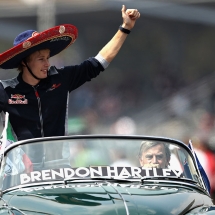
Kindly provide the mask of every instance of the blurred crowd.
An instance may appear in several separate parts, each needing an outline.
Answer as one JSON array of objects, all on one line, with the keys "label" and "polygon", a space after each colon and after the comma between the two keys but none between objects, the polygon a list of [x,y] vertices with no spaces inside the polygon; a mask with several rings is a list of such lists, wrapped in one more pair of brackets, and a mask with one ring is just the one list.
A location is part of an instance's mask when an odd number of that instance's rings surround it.
[{"label": "blurred crowd", "polygon": [[149,87],[150,94],[153,98],[151,102],[146,103],[143,94],[139,92],[145,92],[138,85],[138,80],[136,86],[132,87],[129,81],[124,83],[124,85],[115,87],[108,87],[96,85],[87,85],[74,92],[70,98],[70,111],[69,130],[70,134],[115,134],[130,135],[137,134],[151,136],[163,136],[181,140],[187,144],[191,141],[199,159],[206,171],[210,180],[212,190],[212,194],[215,198],[215,105],[215,91],[212,86],[215,81],[214,74],[208,76],[191,85],[187,85],[174,79],[175,78],[166,74],[161,77],[157,76],[152,83],[154,93]]}]

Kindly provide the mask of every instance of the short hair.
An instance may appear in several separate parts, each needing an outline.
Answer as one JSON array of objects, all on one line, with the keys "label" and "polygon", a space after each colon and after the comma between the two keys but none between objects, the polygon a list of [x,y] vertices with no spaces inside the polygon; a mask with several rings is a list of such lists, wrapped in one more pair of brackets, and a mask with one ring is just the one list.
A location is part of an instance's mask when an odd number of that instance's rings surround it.
[{"label": "short hair", "polygon": [[160,144],[164,145],[164,149],[166,154],[166,157],[168,162],[170,161],[171,153],[171,152],[167,144],[163,142],[153,141],[143,141],[141,144],[139,152],[138,157],[141,158],[143,152],[146,151],[151,148],[155,146]]},{"label": "short hair", "polygon": [[17,70],[20,72],[24,71],[23,70],[23,66],[24,66],[22,62],[23,61],[29,62],[30,58],[30,55],[28,56],[21,61],[18,66]]}]

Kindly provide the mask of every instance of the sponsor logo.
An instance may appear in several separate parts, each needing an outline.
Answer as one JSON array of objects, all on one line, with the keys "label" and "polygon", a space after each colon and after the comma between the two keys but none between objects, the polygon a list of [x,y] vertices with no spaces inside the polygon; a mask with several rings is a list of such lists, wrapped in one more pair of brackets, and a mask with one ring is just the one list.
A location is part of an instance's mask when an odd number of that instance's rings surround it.
[{"label": "sponsor logo", "polygon": [[53,84],[51,88],[50,88],[45,92],[51,91],[59,87],[60,85],[61,87],[61,83],[57,84]]},{"label": "sponsor logo", "polygon": [[8,104],[28,104],[28,100],[25,98],[25,95],[17,94],[11,94],[11,98],[9,99],[8,100]]}]

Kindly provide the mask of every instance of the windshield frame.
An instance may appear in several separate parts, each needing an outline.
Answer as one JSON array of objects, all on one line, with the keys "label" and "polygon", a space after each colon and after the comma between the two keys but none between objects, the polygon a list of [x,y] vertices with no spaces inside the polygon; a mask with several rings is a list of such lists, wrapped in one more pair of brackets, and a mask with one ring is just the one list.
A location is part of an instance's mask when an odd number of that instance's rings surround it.
[{"label": "windshield frame", "polygon": [[[81,135],[63,136],[47,137],[41,138],[37,138],[20,141],[14,143],[7,147],[4,152],[4,156],[6,156],[12,149],[22,145],[30,144],[33,143],[44,142],[52,140],[66,140],[71,139],[69,140],[76,139],[103,139],[101,138],[110,139],[120,139],[135,140],[139,140],[164,141],[164,142],[176,144],[183,148],[187,151],[193,162],[195,168],[201,181],[200,185],[195,185],[201,188],[203,188],[204,191],[208,193],[203,179],[201,174],[200,174],[196,159],[192,151],[186,144],[181,141],[174,139],[165,137],[157,136],[153,136],[133,135],[108,135],[102,134],[104,135]],[[11,188],[7,189],[3,191],[11,190]],[[25,184],[20,186],[25,187]],[[55,181],[58,182],[60,181]]]}]

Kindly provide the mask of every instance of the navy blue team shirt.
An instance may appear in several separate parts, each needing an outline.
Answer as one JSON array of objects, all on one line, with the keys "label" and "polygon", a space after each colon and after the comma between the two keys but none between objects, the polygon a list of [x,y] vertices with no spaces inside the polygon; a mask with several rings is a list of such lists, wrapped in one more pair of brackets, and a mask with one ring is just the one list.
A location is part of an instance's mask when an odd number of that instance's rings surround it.
[{"label": "navy blue team shirt", "polygon": [[0,111],[7,112],[9,113],[9,118],[12,128],[16,135],[18,140],[31,139],[31,138],[55,136],[64,136],[66,133],[66,128],[69,93],[85,83],[98,76],[104,68],[100,62],[95,58],[93,57],[86,60],[79,65],[68,66],[58,69],[53,66],[50,69],[47,78],[41,80],[37,86],[32,86],[26,83],[22,79],[22,72],[16,77],[12,79],[6,80],[0,82]]}]

